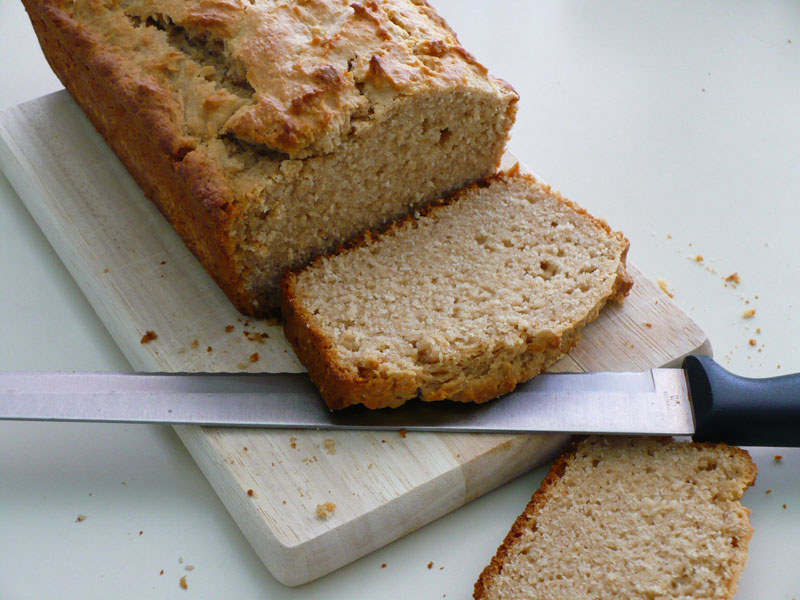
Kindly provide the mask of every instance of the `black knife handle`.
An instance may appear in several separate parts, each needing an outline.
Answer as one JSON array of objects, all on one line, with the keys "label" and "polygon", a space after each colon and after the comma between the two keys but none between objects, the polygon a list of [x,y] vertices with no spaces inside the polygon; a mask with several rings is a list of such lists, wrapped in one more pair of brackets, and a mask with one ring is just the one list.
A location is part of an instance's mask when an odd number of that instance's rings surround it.
[{"label": "black knife handle", "polygon": [[800,373],[776,377],[757,379],[743,377],[730,373],[708,356],[689,355],[683,362],[690,390],[695,418],[695,441],[718,441],[738,445],[800,447]]}]

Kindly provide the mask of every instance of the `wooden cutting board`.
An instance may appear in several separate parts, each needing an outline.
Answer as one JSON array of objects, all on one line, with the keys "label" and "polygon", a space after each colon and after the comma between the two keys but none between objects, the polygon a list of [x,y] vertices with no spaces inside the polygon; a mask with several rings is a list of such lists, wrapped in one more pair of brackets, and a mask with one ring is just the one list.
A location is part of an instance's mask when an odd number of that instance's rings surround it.
[{"label": "wooden cutting board", "polygon": [[[65,91],[61,91],[0,113],[0,166],[135,370],[140,371],[228,371],[303,372],[277,324],[241,317],[145,196]],[[552,457],[568,438],[562,435],[520,435],[388,433],[292,431],[181,426],[174,428],[266,566],[280,582],[293,586],[315,579],[420,527]],[[551,370],[637,370],[673,364],[690,352],[711,352],[705,334],[657,287],[633,266],[629,268],[637,284],[624,306],[612,305],[586,330],[582,343]],[[329,520],[318,518],[315,507],[330,501],[337,507]],[[148,330],[158,337],[145,345],[141,340]]]}]

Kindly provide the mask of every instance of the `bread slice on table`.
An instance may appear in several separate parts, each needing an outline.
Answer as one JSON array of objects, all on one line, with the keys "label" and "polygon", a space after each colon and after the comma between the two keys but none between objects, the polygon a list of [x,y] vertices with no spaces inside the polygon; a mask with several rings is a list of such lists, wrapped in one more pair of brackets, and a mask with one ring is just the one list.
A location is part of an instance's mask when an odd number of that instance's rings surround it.
[{"label": "bread slice on table", "polygon": [[558,460],[476,583],[474,596],[476,600],[625,598],[650,600],[668,598],[729,599],[733,597],[747,557],[747,548],[752,535],[748,509],[739,504],[745,490],[755,482],[757,468],[746,451],[721,444],[680,443],[669,439],[588,437]]},{"label": "bread slice on table", "polygon": [[624,268],[628,241],[602,222],[516,168],[466,189],[415,217],[398,222],[381,234],[368,234],[349,247],[320,258],[300,271],[287,273],[283,282],[283,308],[286,335],[331,409],[362,403],[370,408],[394,407],[418,396],[423,400],[487,401],[511,390],[518,384],[533,377],[575,345],[585,324],[595,319],[608,300],[621,300],[633,285]]}]

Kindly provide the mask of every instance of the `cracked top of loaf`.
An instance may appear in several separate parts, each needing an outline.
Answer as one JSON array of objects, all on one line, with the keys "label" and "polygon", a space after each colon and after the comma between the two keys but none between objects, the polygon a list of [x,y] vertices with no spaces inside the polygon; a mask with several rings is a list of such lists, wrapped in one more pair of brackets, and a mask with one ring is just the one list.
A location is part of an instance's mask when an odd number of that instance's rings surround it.
[{"label": "cracked top of loaf", "polygon": [[[401,0],[358,2],[347,0],[201,0],[193,2],[182,0],[64,0],[68,11],[104,36],[110,44],[158,79],[166,80],[178,92],[187,134],[200,139],[222,135],[298,158],[334,152],[344,136],[358,129],[360,121],[379,122],[395,99],[432,90],[466,87],[500,95],[515,94],[508,84],[492,77],[459,43],[456,35],[424,0]],[[186,61],[186,54],[204,57],[202,62]]]}]

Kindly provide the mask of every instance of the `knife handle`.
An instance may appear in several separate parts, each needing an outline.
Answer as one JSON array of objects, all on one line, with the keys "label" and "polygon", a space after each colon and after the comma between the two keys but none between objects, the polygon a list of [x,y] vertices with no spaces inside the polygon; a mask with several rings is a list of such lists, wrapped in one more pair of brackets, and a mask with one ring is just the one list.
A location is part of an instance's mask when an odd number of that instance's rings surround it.
[{"label": "knife handle", "polygon": [[737,445],[772,446],[800,446],[800,374],[758,379],[742,377],[731,373],[707,356],[690,355],[682,362],[690,390],[695,419],[695,441],[720,441]]}]

